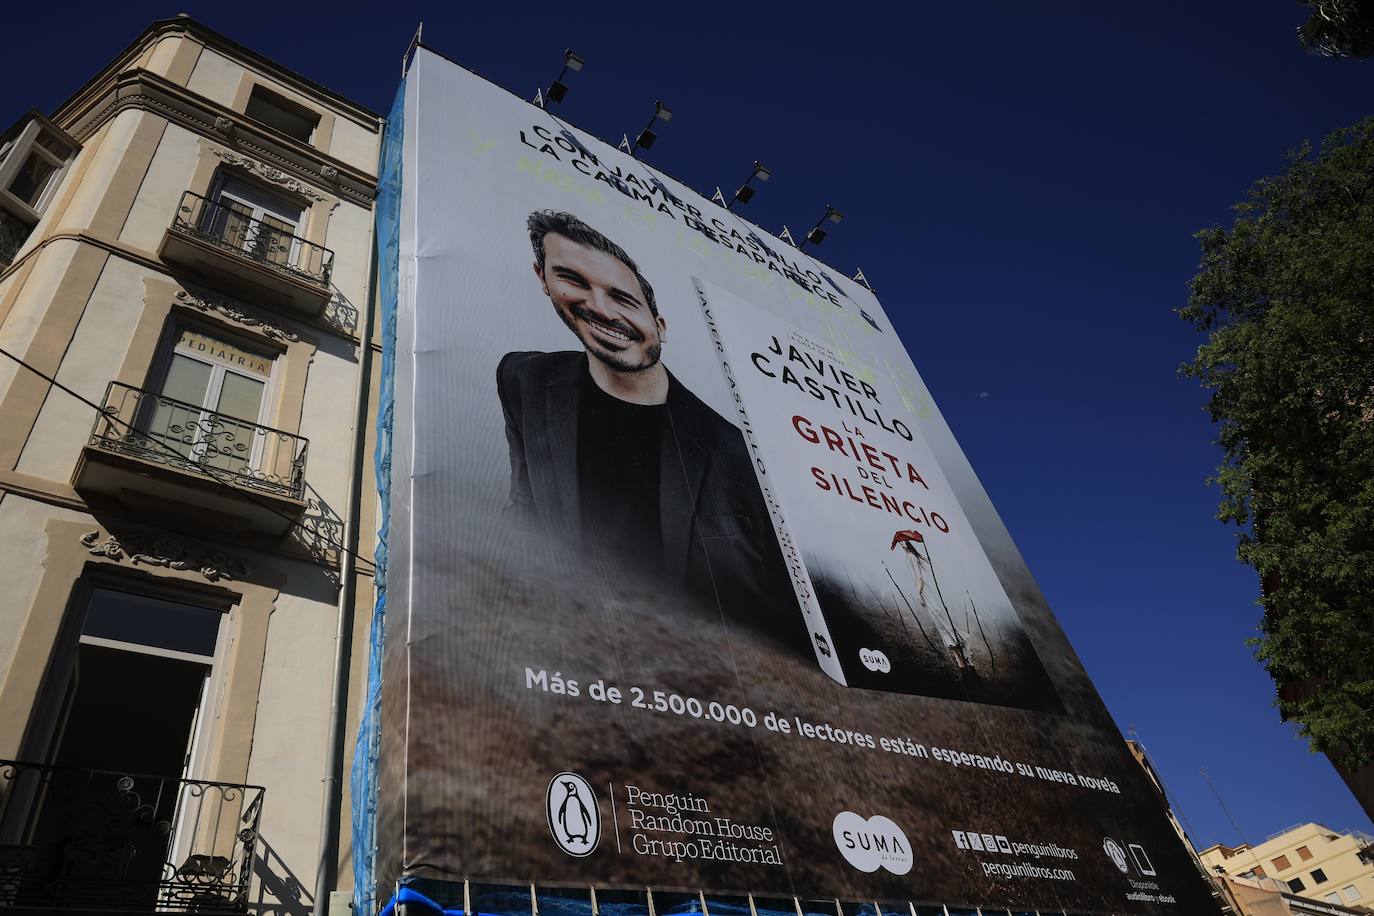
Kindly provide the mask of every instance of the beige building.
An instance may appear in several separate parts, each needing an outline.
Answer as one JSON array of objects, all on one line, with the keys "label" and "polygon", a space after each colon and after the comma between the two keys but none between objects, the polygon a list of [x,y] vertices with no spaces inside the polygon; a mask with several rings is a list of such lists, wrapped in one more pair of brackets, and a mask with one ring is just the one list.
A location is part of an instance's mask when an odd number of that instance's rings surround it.
[{"label": "beige building", "polygon": [[1234,847],[1216,844],[1198,854],[1205,866],[1217,875],[1240,879],[1260,888],[1283,892],[1327,903],[1355,907],[1374,907],[1374,838],[1361,834],[1339,833],[1313,822],[1287,829],[1254,846],[1244,844]]},{"label": "beige building", "polygon": [[[351,527],[361,532],[356,552],[370,558],[376,525],[370,444],[355,442],[355,411],[371,386],[370,312],[373,212],[382,122],[378,115],[182,16],[157,23],[48,116],[31,111],[0,137],[0,348],[28,365],[0,354],[0,906],[302,914],[311,910],[317,890],[351,887],[347,850],[322,856],[331,734],[352,735],[361,694],[373,593],[369,563],[344,561]],[[336,646],[345,646],[347,723],[331,731]],[[346,751],[331,775],[348,772]]]}]

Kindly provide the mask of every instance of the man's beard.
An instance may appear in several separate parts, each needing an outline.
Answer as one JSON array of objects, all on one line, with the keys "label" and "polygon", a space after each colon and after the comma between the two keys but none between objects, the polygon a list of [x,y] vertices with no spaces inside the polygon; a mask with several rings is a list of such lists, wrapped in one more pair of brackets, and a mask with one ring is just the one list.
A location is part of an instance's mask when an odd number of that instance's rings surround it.
[{"label": "man's beard", "polygon": [[633,361],[628,352],[607,349],[598,342],[587,338],[577,324],[579,320],[587,324],[612,328],[630,338],[630,343],[638,343],[644,340],[644,335],[632,326],[620,320],[602,320],[591,315],[587,310],[575,305],[569,305],[567,310],[555,309],[567,326],[591,353],[595,357],[614,370],[625,372],[638,372],[650,369],[659,363],[661,356],[661,343],[656,342],[643,351],[643,361]]}]

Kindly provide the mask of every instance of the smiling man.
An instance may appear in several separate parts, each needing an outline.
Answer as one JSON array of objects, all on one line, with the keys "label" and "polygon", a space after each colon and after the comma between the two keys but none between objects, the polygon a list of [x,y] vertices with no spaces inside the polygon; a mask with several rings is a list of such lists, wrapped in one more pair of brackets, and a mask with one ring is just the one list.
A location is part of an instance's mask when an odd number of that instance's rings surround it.
[{"label": "smiling man", "polygon": [[537,281],[559,317],[583,347],[580,351],[508,353],[500,362],[496,378],[504,413],[511,468],[511,505],[586,549],[609,550],[646,573],[662,576],[700,599],[719,606],[732,620],[754,624],[786,642],[805,643],[802,621],[742,435],[670,374],[661,359],[669,330],[651,285],[624,249],[570,213],[544,210],[532,213],[527,220]]}]

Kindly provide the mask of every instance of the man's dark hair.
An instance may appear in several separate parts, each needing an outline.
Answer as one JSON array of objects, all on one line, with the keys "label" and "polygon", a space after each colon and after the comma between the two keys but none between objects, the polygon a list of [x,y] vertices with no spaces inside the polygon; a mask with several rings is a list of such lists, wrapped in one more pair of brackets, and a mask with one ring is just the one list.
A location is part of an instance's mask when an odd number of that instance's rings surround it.
[{"label": "man's dark hair", "polygon": [[646,303],[652,315],[657,317],[658,313],[654,291],[633,260],[626,251],[603,234],[570,213],[551,210],[539,210],[531,213],[526,221],[535,258],[535,263],[542,274],[545,264],[545,236],[551,233],[560,235],[580,245],[603,253],[619,261],[629,268],[642,288]]}]

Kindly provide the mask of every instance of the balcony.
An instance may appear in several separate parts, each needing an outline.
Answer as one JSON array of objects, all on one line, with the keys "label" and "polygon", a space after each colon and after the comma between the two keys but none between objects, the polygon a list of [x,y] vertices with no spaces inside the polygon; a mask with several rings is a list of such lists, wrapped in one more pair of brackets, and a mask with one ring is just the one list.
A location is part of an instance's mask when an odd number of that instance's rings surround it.
[{"label": "balcony", "polygon": [[113,498],[147,517],[162,516],[232,533],[251,531],[276,536],[283,535],[304,512],[304,477],[308,439],[117,382],[111,382],[72,480],[78,492]]},{"label": "balcony", "polygon": [[75,909],[111,912],[246,913],[264,795],[263,787],[0,760],[0,914],[6,910]]},{"label": "balcony", "polygon": [[243,212],[229,203],[220,203],[186,191],[160,248],[163,260],[186,268],[230,292],[255,303],[282,307],[312,317],[320,317],[330,300],[333,252]]}]

